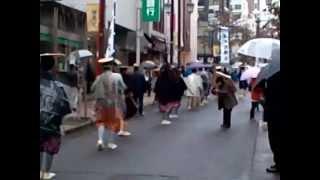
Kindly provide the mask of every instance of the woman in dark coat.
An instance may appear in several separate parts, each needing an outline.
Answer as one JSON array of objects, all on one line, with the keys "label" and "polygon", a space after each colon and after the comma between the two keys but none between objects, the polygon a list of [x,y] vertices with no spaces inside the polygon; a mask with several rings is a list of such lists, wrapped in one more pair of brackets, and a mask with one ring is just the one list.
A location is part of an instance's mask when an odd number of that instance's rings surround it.
[{"label": "woman in dark coat", "polygon": [[182,79],[180,71],[176,68],[173,69],[173,74],[174,86],[173,86],[171,91],[170,92],[172,95],[173,101],[176,106],[174,106],[172,111],[173,113],[169,115],[169,118],[178,118],[178,109],[180,108],[181,104],[181,100],[183,96],[185,91],[187,90],[187,86],[183,79]]},{"label": "woman in dark coat", "polygon": [[154,92],[155,92],[158,99],[160,112],[163,114],[161,125],[167,125],[171,124],[171,121],[169,121],[169,116],[174,107],[178,107],[178,103],[174,97],[174,93],[167,93],[172,91],[174,86],[176,82],[174,77],[175,77],[173,72],[169,65],[165,64],[161,69],[161,73],[160,76],[157,81],[156,84]]},{"label": "woman in dark coat", "polygon": [[226,79],[228,78],[222,76],[218,76],[216,80],[216,87],[214,91],[218,96],[218,106],[219,110],[223,109],[223,124],[220,126],[223,128],[230,128],[231,126],[231,114],[233,107],[237,105],[238,103],[235,95],[236,89],[236,88],[231,80],[232,79]]}]

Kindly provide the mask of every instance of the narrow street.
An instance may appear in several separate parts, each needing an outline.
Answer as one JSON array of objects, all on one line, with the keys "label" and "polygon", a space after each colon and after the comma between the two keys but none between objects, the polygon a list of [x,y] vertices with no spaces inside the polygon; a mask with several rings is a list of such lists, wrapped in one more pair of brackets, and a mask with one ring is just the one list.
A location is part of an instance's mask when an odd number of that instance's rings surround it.
[{"label": "narrow street", "polygon": [[[280,89],[280,0],[124,0],[40,0],[40,175],[42,179],[73,180],[280,180],[280,140],[281,122]],[[95,109],[100,110],[96,117],[104,123],[117,119],[107,114],[117,108],[127,107],[127,117],[135,110],[135,104],[140,102],[139,107],[145,106],[143,117],[137,116],[129,120],[128,131],[133,134],[128,137],[116,137],[115,142],[119,147],[114,150],[106,149],[97,151],[98,132],[94,124],[95,118]],[[195,110],[189,111],[186,106],[187,100],[185,96],[177,119],[173,119],[170,125],[161,125],[162,117],[158,105],[152,103],[155,95],[161,103],[162,111],[169,112],[184,93],[187,97],[202,98],[208,94],[216,96],[211,96],[208,104]],[[269,135],[262,123],[263,107],[256,115],[256,120],[250,120],[250,108],[263,102],[269,116],[264,116],[269,125]],[[247,93],[247,97],[238,100],[238,106],[233,95]],[[229,127],[231,107],[231,129],[222,129],[223,113],[225,118],[224,127]],[[126,102],[120,105],[120,96],[126,97]],[[150,97],[141,100],[147,89]],[[218,110],[217,96],[219,96],[219,105],[225,112]],[[268,134],[271,138],[273,153],[270,148]],[[59,138],[56,134],[62,134],[62,144]],[[131,94],[137,99],[131,101]],[[101,100],[101,104],[96,104],[96,100]],[[100,128],[100,146],[102,129]],[[54,154],[53,165],[51,159]]]},{"label": "narrow street", "polygon": [[[138,117],[131,120],[129,128],[133,135],[128,138],[118,137],[116,141],[119,146],[115,151],[107,150],[107,149],[99,153],[96,148],[97,132],[94,127],[89,127],[73,133],[64,137],[60,152],[54,162],[52,171],[57,173],[57,179],[62,180],[174,180],[277,180],[280,178],[262,171],[254,174],[251,170],[258,170],[252,165],[256,159],[255,156],[256,142],[259,122],[249,120],[249,113],[250,103],[249,99],[240,100],[239,105],[235,107],[232,116],[232,125],[230,130],[222,130],[220,126],[222,118],[222,112],[218,111],[216,99],[211,99],[208,105],[197,110],[189,112],[184,105],[182,106],[179,119],[173,121],[170,126],[164,126],[160,125],[160,113],[155,105],[146,107],[144,117]],[[260,163],[260,166],[263,170],[271,164],[267,164],[263,168]],[[257,119],[261,119],[261,113],[258,113]]]}]

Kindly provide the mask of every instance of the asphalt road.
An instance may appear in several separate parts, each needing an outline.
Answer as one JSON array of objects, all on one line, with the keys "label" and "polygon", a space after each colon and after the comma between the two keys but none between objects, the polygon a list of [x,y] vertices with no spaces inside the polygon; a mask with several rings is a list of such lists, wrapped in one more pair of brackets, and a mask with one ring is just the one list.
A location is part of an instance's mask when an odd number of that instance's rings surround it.
[{"label": "asphalt road", "polygon": [[[61,150],[54,162],[52,170],[57,173],[57,179],[62,180],[251,180],[250,176],[254,157],[255,143],[258,131],[258,122],[249,120],[249,114],[250,102],[248,99],[240,101],[238,106],[233,110],[231,130],[222,130],[220,127],[222,120],[222,112],[217,110],[217,103],[214,98],[209,104],[197,110],[191,112],[187,111],[185,106],[182,107],[179,119],[175,120],[170,126],[164,126],[160,125],[161,117],[156,106],[150,106],[146,108],[144,117],[135,118],[130,121],[129,128],[132,133],[131,137],[117,137],[116,141],[119,146],[115,151],[107,150],[107,149],[99,153],[96,148],[97,134],[96,128],[92,127],[87,128],[64,137]],[[262,117],[260,113],[258,117]]]}]

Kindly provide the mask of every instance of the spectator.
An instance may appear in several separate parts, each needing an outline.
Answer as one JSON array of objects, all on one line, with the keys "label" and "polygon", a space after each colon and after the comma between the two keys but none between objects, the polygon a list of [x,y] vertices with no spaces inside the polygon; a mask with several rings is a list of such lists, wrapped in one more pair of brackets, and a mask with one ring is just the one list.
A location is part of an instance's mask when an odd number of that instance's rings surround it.
[{"label": "spectator", "polygon": [[132,77],[133,85],[132,89],[135,102],[137,102],[139,107],[138,110],[140,115],[143,116],[144,114],[143,110],[144,102],[144,94],[146,91],[146,83],[147,83],[143,74],[139,71],[139,67],[137,66],[135,66],[134,69],[134,73]]},{"label": "spectator", "polygon": [[190,110],[194,107],[198,107],[200,105],[200,101],[201,93],[203,89],[202,80],[200,76],[198,75],[197,74],[197,69],[192,69],[192,74],[187,77],[186,82],[188,88],[186,94],[188,98],[188,102],[187,105],[189,110]]},{"label": "spectator", "polygon": [[41,65],[40,78],[40,179],[50,179],[54,177],[56,173],[51,173],[50,171],[52,164],[54,155],[56,155],[59,151],[61,142],[60,125],[61,127],[63,117],[67,114],[71,112],[70,106],[65,92],[61,83],[57,82],[53,74],[53,70],[55,62],[53,56],[44,56],[41,60],[40,67]]},{"label": "spectator", "polygon": [[231,115],[233,107],[237,105],[237,100],[235,96],[236,89],[233,84],[233,83],[230,78],[226,76],[229,76],[222,73],[219,73],[223,75],[216,78],[216,86],[214,91],[218,96],[218,106],[219,110],[222,109],[223,109],[223,124],[220,126],[223,128],[227,128],[227,129],[231,127]]}]

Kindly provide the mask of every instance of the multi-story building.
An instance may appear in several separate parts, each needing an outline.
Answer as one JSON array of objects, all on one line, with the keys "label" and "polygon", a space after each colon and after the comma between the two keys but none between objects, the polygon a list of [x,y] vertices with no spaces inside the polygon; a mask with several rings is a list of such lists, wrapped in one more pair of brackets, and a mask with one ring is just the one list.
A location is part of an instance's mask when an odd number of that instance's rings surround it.
[{"label": "multi-story building", "polygon": [[86,20],[86,13],[70,7],[61,4],[56,2],[40,2],[40,53],[57,52],[68,54],[70,52],[76,49],[87,48],[87,43]]},{"label": "multi-story building", "polygon": [[231,0],[231,6],[230,4],[231,8],[232,15],[233,20],[236,20],[241,18],[241,15],[244,9],[242,1],[246,1],[244,0]]},{"label": "multi-story building", "polygon": [[[127,64],[132,65],[136,62],[136,41],[137,19],[137,6],[138,0],[117,0],[116,9],[115,34],[115,49],[116,53],[115,55],[123,64]],[[140,44],[141,61],[146,60],[154,60],[160,61],[164,54],[166,54],[165,47],[164,24],[164,18],[163,7],[162,5],[161,18],[159,23],[142,22],[141,18],[141,23],[142,37],[140,38],[141,46]],[[99,3],[99,0],[62,0],[61,3],[78,9],[85,12],[88,5],[96,4],[98,7]],[[106,15],[105,24],[107,30],[111,20],[112,4],[112,0],[106,0]],[[95,52],[95,44],[97,35],[95,31],[89,34],[90,46]],[[106,41],[109,34],[106,32]],[[163,5],[163,0],[161,0],[161,4]]]},{"label": "multi-story building", "polygon": [[247,0],[232,0],[231,3],[230,7],[231,9],[232,17],[232,21],[237,21],[239,19],[247,19],[249,16],[249,9]]},{"label": "multi-story building", "polygon": [[212,55],[210,46],[209,45],[209,34],[210,34],[208,30],[209,25],[208,16],[209,12],[210,0],[199,0],[198,3],[198,15],[199,13],[198,22],[198,40],[197,44],[198,48],[197,56],[197,60],[199,60],[203,62],[207,62],[207,58]]},{"label": "multi-story building", "polygon": [[[194,61],[197,57],[197,31],[198,17],[197,6],[198,0],[181,0],[181,5],[180,9],[181,15],[180,23],[181,29],[180,27],[181,32],[180,43],[180,59],[181,65],[185,65],[190,62]],[[190,2],[194,4],[194,8],[192,12],[188,12],[188,6],[187,6]]]},{"label": "multi-story building", "polygon": [[[219,58],[219,51],[213,50],[219,47],[218,32],[219,34],[219,25],[223,24],[226,25],[230,23],[230,9],[231,9],[230,5],[231,1],[227,0],[221,1],[223,0],[199,0],[198,7],[199,16],[198,25],[198,59],[206,63],[213,60],[214,57],[217,61]],[[224,3],[223,10],[221,5],[222,1]]]},{"label": "multi-story building", "polygon": [[[180,38],[180,56],[181,64],[184,64],[196,58],[197,52],[197,30],[198,19],[197,4],[198,0],[191,0],[195,5],[194,11],[190,14],[187,10],[187,4],[190,0],[164,0],[160,0],[161,8],[160,22],[145,22],[141,21],[142,30],[144,35],[140,38],[141,44],[141,62],[144,60],[153,60],[161,64],[167,57],[169,63],[170,45],[170,38],[171,14],[174,18],[173,42],[173,57],[174,63],[178,63],[178,40]],[[137,4],[138,0],[117,0],[116,12],[115,41],[116,57],[124,63],[131,65],[135,62],[136,50]],[[62,0],[62,3],[76,8],[85,13],[87,4],[98,4],[100,0]],[[111,20],[112,0],[106,0],[106,28],[108,28],[108,24]],[[164,9],[164,4],[170,2],[174,2],[174,12],[170,13],[166,13]],[[90,47],[94,47],[96,35],[95,33],[89,33],[89,41]],[[179,1],[180,1],[180,5],[181,19],[178,21],[178,7]],[[180,22],[181,36],[178,38],[178,23]]]}]

